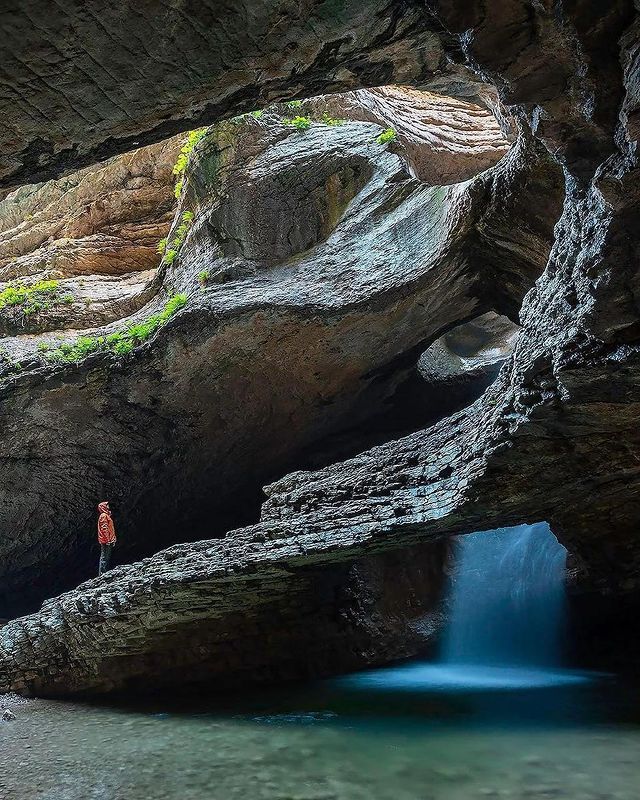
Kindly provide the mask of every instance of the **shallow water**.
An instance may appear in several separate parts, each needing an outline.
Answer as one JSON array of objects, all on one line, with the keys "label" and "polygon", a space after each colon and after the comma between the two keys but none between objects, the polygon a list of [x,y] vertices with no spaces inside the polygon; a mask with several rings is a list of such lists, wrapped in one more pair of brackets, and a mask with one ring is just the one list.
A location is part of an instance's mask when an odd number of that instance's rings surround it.
[{"label": "shallow water", "polygon": [[16,721],[0,724],[0,799],[5,800],[202,800],[206,798],[260,800],[467,800],[474,798],[569,798],[577,800],[636,800],[640,795],[640,692],[614,678],[571,673],[578,681],[531,688],[504,684],[499,689],[466,685],[443,686],[426,677],[433,666],[416,663],[308,685],[219,698],[196,698],[114,707],[38,701],[16,708]]}]

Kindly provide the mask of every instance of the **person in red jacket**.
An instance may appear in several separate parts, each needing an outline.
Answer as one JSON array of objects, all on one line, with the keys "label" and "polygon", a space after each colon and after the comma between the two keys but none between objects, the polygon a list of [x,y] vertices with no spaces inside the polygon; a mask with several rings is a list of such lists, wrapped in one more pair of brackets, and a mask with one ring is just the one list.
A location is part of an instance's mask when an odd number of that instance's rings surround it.
[{"label": "person in red jacket", "polygon": [[113,549],[116,543],[116,538],[114,525],[108,501],[104,501],[98,504],[98,540],[101,550],[99,565],[99,576],[108,570]]}]

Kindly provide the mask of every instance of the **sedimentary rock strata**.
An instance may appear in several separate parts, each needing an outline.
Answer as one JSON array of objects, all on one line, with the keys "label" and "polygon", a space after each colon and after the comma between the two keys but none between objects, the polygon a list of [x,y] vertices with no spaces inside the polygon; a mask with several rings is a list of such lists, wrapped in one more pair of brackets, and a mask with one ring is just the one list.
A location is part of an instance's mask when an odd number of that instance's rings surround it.
[{"label": "sedimentary rock strata", "polygon": [[[415,364],[423,348],[453,325],[492,308],[511,314],[545,262],[562,190],[559,170],[524,136],[496,166],[470,181],[443,187],[432,186],[411,175],[401,147],[378,142],[381,127],[368,122],[314,123],[305,131],[295,129],[281,111],[224,122],[200,142],[168,237],[170,249],[182,225],[187,231],[175,257],[162,263],[153,299],[131,318],[79,332],[65,329],[43,337],[17,336],[4,338],[2,526],[8,533],[2,546],[4,604],[15,610],[92,574],[93,508],[103,494],[119,509],[123,560],[150,554],[164,544],[223,533],[226,523],[217,516],[224,500],[283,473],[300,450],[343,426],[354,426],[376,413]],[[157,316],[168,296],[178,294],[187,304],[146,342],[123,354],[109,345],[110,336]],[[508,245],[512,258],[507,267],[491,233],[507,225],[510,204],[516,217],[531,192],[539,210],[511,232]],[[76,358],[76,340],[89,351]],[[515,189],[510,195],[506,175]]]},{"label": "sedimentary rock strata", "polygon": [[397,86],[389,86],[321,98],[321,103],[336,116],[347,115],[352,119],[373,122],[394,130],[412,172],[423,181],[436,185],[457,183],[473,177],[481,170],[494,166],[507,151],[515,136],[515,125],[512,119],[498,119],[495,112],[497,99],[488,86],[484,90],[485,102],[481,103]]},{"label": "sedimentary rock strata", "polygon": [[[248,119],[239,134],[223,124],[203,147],[203,164],[216,164],[215,186],[206,167],[189,177],[183,199],[198,211],[187,245],[163,278],[166,286],[185,287],[211,260],[213,284],[163,329],[139,360],[106,375],[102,355],[80,369],[73,387],[62,372],[24,375],[7,394],[8,421],[42,416],[58,390],[56,412],[87,418],[85,399],[93,386],[112,399],[105,416],[129,463],[112,471],[129,485],[138,482],[147,441],[166,444],[157,472],[185,493],[178,477],[188,462],[211,483],[205,464],[185,445],[218,441],[228,419],[204,383],[207,375],[245,386],[247,362],[266,364],[247,403],[292,375],[307,416],[316,396],[339,408],[342,388],[351,398],[380,398],[392,385],[373,381],[397,373],[398,358],[442,335],[448,327],[490,309],[515,317],[522,300],[519,340],[495,382],[474,404],[432,426],[317,471],[293,473],[269,485],[260,523],[217,540],[177,546],[50,602],[39,614],[9,623],[0,633],[2,687],[45,692],[100,690],[135,684],[144,673],[177,681],[176,665],[198,677],[236,634],[247,644],[259,606],[274,615],[297,603],[307,631],[322,630],[326,614],[350,605],[333,591],[355,563],[470,530],[546,519],[572,553],[581,589],[630,596],[639,592],[640,558],[637,530],[640,508],[638,242],[640,220],[637,185],[638,25],[633,5],[621,0],[600,11],[585,1],[559,7],[508,0],[492,5],[446,0],[401,8],[386,36],[379,35],[365,61],[380,46],[411,83],[433,78],[421,48],[407,49],[407,38],[427,36],[442,72],[445,54],[493,86],[519,125],[520,138],[498,165],[466,184],[432,187],[409,174],[412,157],[392,148],[372,157],[362,143],[370,122],[334,127],[314,162],[311,137],[302,147],[298,134]],[[245,211],[254,196],[257,208],[271,210],[278,180],[305,214],[290,232],[289,213],[276,215],[282,236],[257,237]],[[277,440],[301,419],[287,402],[281,418],[272,399],[248,427],[232,429],[243,467],[253,455],[241,433],[248,430],[253,447],[267,421]],[[380,21],[375,12],[356,38],[333,49],[301,81],[308,89],[327,77]],[[19,535],[5,559],[16,586],[35,573],[26,553],[42,561],[48,548]],[[28,488],[15,512],[43,539],[48,524],[39,495]],[[11,464],[27,464],[26,453],[38,455],[37,438],[18,441],[17,428],[7,439]],[[225,333],[242,352],[242,374],[216,361]],[[276,676],[287,673],[287,649],[279,647],[262,660]],[[242,326],[229,322],[227,299],[242,285]],[[343,342],[371,344],[367,367]],[[83,474],[101,488],[102,465],[84,463]],[[186,396],[209,413],[207,427],[181,401]],[[37,487],[48,483],[42,457],[33,462]],[[336,650],[336,663],[353,664],[345,640]],[[329,582],[333,599],[321,601],[315,580]],[[164,396],[157,391],[159,373],[178,389]],[[249,329],[269,332],[251,349],[245,337]],[[6,167],[18,175],[33,164],[19,157]],[[155,490],[164,518],[179,513]],[[271,303],[270,320],[254,305],[257,295]],[[335,387],[337,364],[355,380]],[[348,3],[336,19],[354,22],[358,15]],[[373,73],[350,72],[349,89]],[[59,459],[54,474],[78,479]],[[43,169],[59,169],[63,157],[44,159]],[[88,493],[77,493],[65,506],[88,503]],[[143,517],[159,527],[150,500]],[[63,516],[68,531],[82,519]],[[340,143],[328,161],[326,142]],[[167,455],[166,441],[186,459]],[[563,168],[564,205],[557,178]],[[357,142],[346,140],[349,131],[360,131]],[[15,473],[29,488],[29,477],[18,469]],[[154,435],[157,416],[167,426]],[[255,163],[244,164],[238,145]],[[287,72],[288,56],[276,61]],[[254,179],[255,193],[242,191]],[[188,380],[194,367],[201,381]]]},{"label": "sedimentary rock strata", "polygon": [[[21,187],[0,202],[0,306],[0,332],[4,335],[31,334],[68,329],[82,330],[129,316],[148,302],[157,292],[153,279],[160,260],[156,244],[166,234],[174,215],[173,167],[182,143],[182,136],[87,168],[62,179],[38,185]],[[37,290],[31,301],[13,305],[1,302],[10,287]]]},{"label": "sedimentary rock strata", "polygon": [[466,95],[474,93],[480,82],[471,75],[463,75],[447,59],[431,15],[422,3],[400,3],[395,0],[328,2],[301,6],[286,2],[275,6],[270,0],[254,0],[243,6],[209,0],[187,7],[171,4],[162,8],[121,5],[110,8],[92,0],[77,8],[65,8],[36,0],[3,9],[2,76],[6,88],[0,171],[5,186],[37,181],[225,117],[265,106],[276,99],[298,95],[310,96],[396,82],[414,84],[429,82]]}]

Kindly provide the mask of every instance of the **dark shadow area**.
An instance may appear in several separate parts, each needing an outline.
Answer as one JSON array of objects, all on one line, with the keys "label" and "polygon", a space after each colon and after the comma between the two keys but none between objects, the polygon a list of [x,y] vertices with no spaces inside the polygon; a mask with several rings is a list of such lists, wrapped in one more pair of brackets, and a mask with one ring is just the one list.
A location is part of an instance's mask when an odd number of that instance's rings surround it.
[{"label": "dark shadow area", "polygon": [[[396,389],[371,414],[370,395],[365,394],[354,406],[351,416],[353,423],[325,436],[268,471],[258,462],[245,472],[245,482],[229,489],[219,501],[203,492],[202,503],[197,506],[182,504],[179,495],[173,499],[174,508],[169,521],[156,528],[151,539],[133,535],[149,522],[134,512],[126,518],[118,517],[117,502],[111,501],[119,540],[112,558],[112,568],[143,559],[171,545],[211,538],[221,538],[228,532],[258,522],[265,497],[262,487],[288,473],[297,470],[315,470],[354,456],[367,449],[429,426],[465,407],[477,399],[493,381],[512,348],[518,328],[506,318],[490,312],[474,320],[455,327],[440,337],[425,351],[407,353],[389,367],[389,373],[379,377]],[[97,543],[95,509],[87,509],[86,548],[71,547],[62,567],[39,571],[35,578],[27,566],[22,584],[30,588],[19,595],[0,593],[0,618],[10,618],[37,610],[44,598],[54,596],[98,574],[99,547]],[[155,478],[150,464],[149,485],[154,486]],[[155,468],[163,469],[161,460]]]},{"label": "dark shadow area", "polygon": [[595,592],[582,592],[575,590],[569,594],[568,603],[569,614],[568,633],[566,644],[566,658],[571,663],[590,668],[628,674],[637,678],[640,661],[640,638],[637,633],[640,616],[640,593],[632,592],[625,594],[606,595]]}]

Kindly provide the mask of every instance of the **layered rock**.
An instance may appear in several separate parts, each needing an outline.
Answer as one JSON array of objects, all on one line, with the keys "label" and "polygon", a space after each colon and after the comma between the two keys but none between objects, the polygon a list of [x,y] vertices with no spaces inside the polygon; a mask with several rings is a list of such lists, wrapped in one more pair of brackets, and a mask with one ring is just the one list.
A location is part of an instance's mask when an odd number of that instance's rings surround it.
[{"label": "layered rock", "polygon": [[166,233],[174,214],[173,178],[172,170],[182,143],[182,137],[176,137],[156,145],[142,148],[74,173],[63,179],[22,187],[9,194],[0,204],[0,280],[8,281],[46,272],[62,278],[85,274],[118,275],[152,268],[158,265],[157,243]]},{"label": "layered rock", "polygon": [[80,590],[46,603],[37,617],[16,620],[0,630],[0,692],[10,685],[18,692],[50,695],[128,689],[148,691],[151,686],[215,680],[219,687],[327,675],[339,669],[379,663],[413,654],[440,625],[437,607],[447,549],[445,541],[417,547],[402,554],[366,557],[349,564],[307,561],[298,547],[283,552],[260,537],[242,534],[234,542],[234,555],[221,561],[217,559],[229,546],[212,551],[212,543],[180,544],[150,559],[111,571],[106,578],[85,583]]},{"label": "layered rock", "polygon": [[[565,167],[567,193],[548,266],[525,300],[521,314],[522,328],[515,351],[490,389],[474,405],[431,427],[314,473],[294,473],[271,486],[260,524],[216,542],[173,548],[52,602],[41,614],[13,622],[1,629],[3,685],[54,692],[127,685],[144,672],[161,676],[163,664],[185,652],[181,667],[197,673],[224,639],[240,629],[237,613],[257,608],[261,596],[277,610],[290,598],[311,597],[289,573],[319,570],[326,575],[373,554],[396,551],[451,533],[546,518],[579,563],[582,585],[620,594],[637,592],[640,558],[637,542],[638,499],[638,363],[637,252],[638,208],[636,156],[638,77],[638,29],[630,2],[615,2],[599,13],[587,1],[561,7],[510,1],[492,5],[444,0],[429,5],[446,48],[497,87],[501,97]],[[471,252],[503,277],[543,245],[510,247],[514,224],[504,212],[475,227]],[[213,635],[201,616],[195,626],[181,599],[194,603],[200,588],[201,613],[215,620]],[[121,651],[114,650],[112,619],[131,623]],[[519,207],[525,222],[540,212],[538,192]],[[328,606],[321,603],[305,620],[308,629],[320,628]],[[510,154],[496,171],[513,187]],[[496,242],[514,257],[495,265]],[[275,674],[288,657],[280,648],[271,661]],[[500,286],[523,286],[522,271],[516,269],[513,282],[501,281]],[[220,618],[210,600],[228,598]],[[197,629],[202,629],[203,652],[196,651]],[[195,635],[186,651],[183,631]],[[217,219],[226,219],[222,197]],[[150,626],[141,633],[140,615]]]},{"label": "layered rock", "polygon": [[239,112],[265,106],[280,98],[346,91],[367,86],[409,84],[457,97],[484,96],[483,82],[495,85],[504,104],[518,106],[553,152],[563,145],[568,161],[585,176],[610,152],[610,132],[623,97],[619,60],[608,55],[634,18],[633,0],[616,0],[603,11],[594,7],[592,0],[578,0],[567,8],[519,0],[504,0],[487,10],[479,0],[376,0],[365,5],[356,0],[302,6],[286,3],[275,8],[269,0],[252,0],[244,6],[227,7],[208,1],[189,8],[173,4],[163,9],[122,6],[107,8],[93,0],[77,8],[52,7],[44,0],[30,0],[3,11],[2,71],[7,93],[3,112],[4,130],[0,143],[2,184],[10,186],[46,179],[106,157]]},{"label": "layered rock", "polygon": [[189,129],[293,95],[310,96],[396,82],[414,84],[430,81],[438,91],[446,87],[465,96],[475,93],[480,82],[471,75],[462,75],[447,59],[432,16],[422,3],[391,0],[328,2],[301,6],[286,2],[276,7],[268,0],[253,0],[242,7],[207,1],[187,7],[174,4],[161,9],[127,5],[110,8],[92,0],[77,8],[52,7],[42,0],[31,0],[3,10],[2,81],[7,88],[3,134],[0,140],[0,173],[6,186],[44,179],[142,144],[148,144]]},{"label": "layered rock", "polygon": [[[345,425],[352,426],[377,413],[428,344],[454,324],[494,307],[510,314],[544,263],[562,190],[558,170],[524,137],[502,161],[470,182],[434,188],[411,176],[400,152],[377,141],[381,128],[370,123],[314,124],[304,133],[269,114],[222,123],[200,145],[183,193],[171,241],[186,210],[196,215],[177,257],[161,269],[162,291],[132,319],[83,332],[98,340],[159,310],[167,295],[180,291],[190,296],[185,307],[128,357],[100,348],[76,365],[40,352],[35,338],[22,336],[3,340],[9,363],[3,390],[4,439],[0,517],[3,525],[2,566],[5,607],[16,610],[92,573],[93,508],[103,494],[118,508],[122,560],[147,555],[165,544],[224,532],[225,520],[217,516],[224,500],[283,472],[303,448]],[[526,227],[513,228],[508,246],[514,257],[504,277],[501,249],[488,240],[488,232],[505,226],[510,202],[516,215],[542,188],[544,193]],[[523,268],[514,274],[515,254]],[[64,332],[69,347],[76,334]]]},{"label": "layered rock", "polygon": [[321,100],[328,112],[338,117],[346,113],[352,119],[374,122],[394,131],[413,174],[425,182],[437,185],[445,185],[460,182],[473,177],[481,170],[490,168],[506,153],[515,133],[513,121],[502,116],[498,119],[499,105],[495,96],[488,86],[481,89],[485,101],[481,104],[429,92],[413,90],[407,87],[387,86],[335,96],[328,95]]},{"label": "layered rock", "polygon": [[54,281],[58,285],[55,294],[43,292],[33,313],[23,313],[28,303],[0,309],[0,333],[9,334],[90,328],[129,316],[151,299],[158,290],[153,281],[160,258],[156,245],[169,229],[174,214],[173,167],[182,143],[182,136],[88,168],[59,180],[20,188],[0,202],[0,296],[9,287],[31,287]]}]

